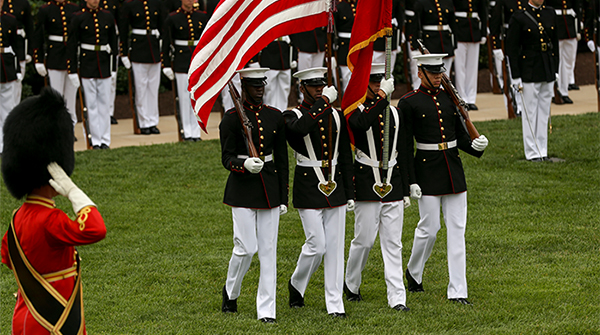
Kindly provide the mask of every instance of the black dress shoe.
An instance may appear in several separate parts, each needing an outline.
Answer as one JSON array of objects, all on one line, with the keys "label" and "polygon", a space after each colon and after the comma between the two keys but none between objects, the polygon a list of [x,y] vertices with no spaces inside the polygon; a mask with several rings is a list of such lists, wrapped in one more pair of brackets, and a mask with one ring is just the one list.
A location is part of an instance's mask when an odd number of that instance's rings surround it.
[{"label": "black dress shoe", "polygon": [[339,318],[343,319],[346,318],[346,314],[345,313],[341,313],[335,312],[334,313],[330,313],[329,316],[331,316],[333,318]]},{"label": "black dress shoe", "polygon": [[289,306],[293,308],[299,308],[304,307],[304,299],[303,297],[297,289],[291,284],[291,279],[288,283],[289,297]]},{"label": "black dress shoe", "polygon": [[194,138],[192,139],[196,142],[202,141],[202,139],[200,138]]},{"label": "black dress shoe", "polygon": [[101,146],[97,145],[95,145],[92,147],[94,150],[98,150],[101,149]]},{"label": "black dress shoe", "polygon": [[229,300],[226,289],[226,286],[224,286],[222,292],[222,312],[227,313],[236,313],[237,311],[237,299],[233,300]]},{"label": "black dress shoe", "polygon": [[113,117],[115,116],[111,116],[110,118],[111,124],[118,124],[118,122],[116,118]]},{"label": "black dress shoe", "polygon": [[474,104],[467,104],[468,108],[468,110],[478,110],[478,107]]},{"label": "black dress shoe", "polygon": [[544,160],[544,158],[542,157],[538,157],[536,158],[528,159],[529,162],[543,162]]},{"label": "black dress shoe", "polygon": [[424,292],[423,288],[422,283],[417,283],[414,279],[410,273],[408,269],[406,269],[405,276],[406,274],[407,282],[407,288],[409,292]]},{"label": "black dress shoe", "polygon": [[448,299],[452,302],[458,303],[464,305],[473,305],[465,298],[451,298],[453,299]]},{"label": "black dress shoe", "polygon": [[580,90],[579,86],[575,84],[569,84],[568,86],[568,90]]},{"label": "black dress shoe", "polygon": [[357,301],[362,301],[362,297],[359,290],[358,294],[356,294],[350,291],[345,282],[344,283],[343,290],[346,296],[346,299],[349,301],[354,301],[359,302]]},{"label": "black dress shoe", "polygon": [[410,307],[409,309],[407,306],[400,304],[397,305],[392,308],[397,311],[403,311],[405,312],[410,311]]},{"label": "black dress shoe", "polygon": [[140,134],[145,135],[149,135],[151,134],[150,129],[151,128],[140,128]]},{"label": "black dress shoe", "polygon": [[150,133],[153,134],[160,134],[160,133],[159,129],[155,126],[153,126],[149,128]]},{"label": "black dress shoe", "polygon": [[563,103],[568,104],[573,104],[573,102],[568,96],[564,96],[562,97]]},{"label": "black dress shoe", "polygon": [[261,318],[260,321],[264,323],[271,324],[277,323],[275,322],[277,321],[273,318],[265,317],[266,318]]},{"label": "black dress shoe", "polygon": [[103,143],[102,145],[101,143],[100,149],[110,149],[108,145]]}]

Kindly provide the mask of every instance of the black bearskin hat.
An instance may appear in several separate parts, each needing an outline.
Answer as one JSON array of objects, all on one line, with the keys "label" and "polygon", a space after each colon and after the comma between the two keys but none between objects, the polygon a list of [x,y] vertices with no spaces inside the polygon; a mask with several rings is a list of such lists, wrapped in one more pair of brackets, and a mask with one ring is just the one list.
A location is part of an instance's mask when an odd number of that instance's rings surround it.
[{"label": "black bearskin hat", "polygon": [[40,95],[27,98],[14,108],[7,117],[3,126],[4,146],[2,157],[1,169],[5,184],[8,190],[15,198],[20,199],[36,188],[46,185],[51,177],[47,169],[47,165],[52,162],[57,162],[69,176],[74,170],[74,136],[72,120],[67,110],[63,97],[56,91],[48,86],[41,91]]}]

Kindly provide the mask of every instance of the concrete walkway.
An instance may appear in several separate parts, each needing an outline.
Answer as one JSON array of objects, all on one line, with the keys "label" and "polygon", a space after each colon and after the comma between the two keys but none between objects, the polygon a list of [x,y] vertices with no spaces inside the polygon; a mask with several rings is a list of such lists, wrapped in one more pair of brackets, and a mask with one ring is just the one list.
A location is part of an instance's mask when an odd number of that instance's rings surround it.
[{"label": "concrete walkway", "polygon": [[[176,142],[178,141],[176,120],[174,116],[161,116],[158,127],[162,133],[158,135],[137,135],[133,134],[133,128],[132,119],[119,119],[119,124],[111,126],[111,148],[146,145]],[[597,98],[594,85],[581,86],[580,91],[570,91],[569,95],[575,104],[558,105],[552,104],[551,115],[579,114],[597,111]],[[507,119],[507,112],[504,105],[503,99],[503,95],[495,95],[491,93],[480,93],[477,97],[477,101],[478,111],[472,111],[469,113],[472,121],[485,121],[492,120]],[[202,139],[206,140],[219,138],[218,126],[220,122],[220,113],[212,113],[209,118],[207,129],[208,134],[202,132]],[[75,144],[75,150],[80,151],[85,150],[85,143],[82,131],[82,126],[80,122],[76,127],[75,133],[78,140]],[[398,100],[393,100],[392,105],[397,105]]]}]

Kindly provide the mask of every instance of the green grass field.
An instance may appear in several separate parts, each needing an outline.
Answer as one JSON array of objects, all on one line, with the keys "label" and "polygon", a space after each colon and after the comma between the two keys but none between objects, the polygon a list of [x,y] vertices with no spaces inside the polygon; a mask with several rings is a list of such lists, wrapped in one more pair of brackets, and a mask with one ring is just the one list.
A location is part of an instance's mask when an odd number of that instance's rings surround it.
[{"label": "green grass field", "polygon": [[[293,208],[280,219],[278,258],[277,325],[266,325],[256,320],[256,294],[259,266],[256,256],[244,280],[236,316],[220,313],[221,293],[233,244],[230,208],[222,203],[222,194],[228,173],[221,165],[218,140],[80,152],[76,153],[76,168],[72,178],[96,203],[104,218],[108,231],[106,239],[97,244],[79,247],[83,263],[84,298],[87,328],[90,334],[227,334],[250,333],[315,334],[395,334],[399,333],[430,334],[600,334],[600,144],[599,113],[576,116],[552,117],[553,131],[549,138],[549,155],[567,160],[563,163],[531,163],[524,160],[519,120],[476,123],[478,130],[489,138],[490,145],[481,159],[463,155],[468,184],[469,210],[466,236],[469,297],[474,306],[455,305],[446,300],[447,272],[445,227],[440,230],[434,251],[425,268],[423,293],[408,293],[407,304],[412,311],[401,314],[388,307],[380,247],[377,239],[363,275],[362,303],[345,303],[348,319],[332,320],[325,310],[322,266],[314,275],[306,291],[306,307],[298,310],[287,307],[287,285],[305,238],[297,211]],[[12,273],[6,266],[0,266],[0,334],[9,334],[17,287]],[[405,212],[403,262],[408,262],[418,215],[416,200]],[[0,190],[0,209],[2,233],[8,226],[11,213],[21,202],[11,198],[3,184]],[[346,253],[353,235],[353,213],[348,213],[346,234]],[[67,198],[57,197],[57,205],[71,215],[72,210]]]}]

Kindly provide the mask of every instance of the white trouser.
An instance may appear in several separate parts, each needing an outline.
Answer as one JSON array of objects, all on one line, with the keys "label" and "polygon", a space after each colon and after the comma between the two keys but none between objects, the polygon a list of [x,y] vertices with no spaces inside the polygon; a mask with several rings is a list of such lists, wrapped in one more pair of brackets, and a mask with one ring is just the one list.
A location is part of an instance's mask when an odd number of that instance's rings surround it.
[{"label": "white trouser", "polygon": [[260,275],[257,294],[257,318],[276,318],[276,281],[277,277],[276,264],[277,241],[279,221],[279,207],[266,210],[260,210],[237,207],[232,207],[233,229],[233,238],[234,246],[227,273],[226,288],[229,299],[233,300],[239,297],[243,279],[249,268],[254,254],[258,252],[258,256],[260,264]]},{"label": "white trouser", "polygon": [[568,85],[575,82],[570,82],[574,77],[574,71],[576,59],[577,51],[577,39],[575,38],[569,39],[559,40],[559,59],[558,80],[557,82],[558,86],[558,90],[562,96],[568,96]]},{"label": "white trouser", "polygon": [[190,95],[187,89],[188,85],[188,77],[187,73],[175,73],[175,78],[177,86],[177,92],[179,103],[179,116],[184,132],[183,136],[187,138],[201,138],[201,130],[194,112],[193,111],[191,103]]},{"label": "white trouser", "polygon": [[413,58],[412,58],[414,55],[414,51],[411,50],[410,57],[410,71],[413,89],[417,89],[419,88],[421,84],[421,80],[418,76],[418,68],[417,61]]},{"label": "white trouser", "polygon": [[73,126],[75,126],[77,122],[76,107],[76,99],[77,89],[68,78],[68,70],[60,70],[48,69],[48,74],[49,82],[50,86],[61,94],[64,98],[66,102],[67,109],[70,115],[73,122]]},{"label": "white trouser", "polygon": [[445,74],[450,78],[451,76],[451,72],[454,59],[454,57],[449,57],[443,59],[444,66],[446,70]]},{"label": "white trouser", "polygon": [[161,63],[140,63],[132,62],[132,70],[134,75],[135,93],[135,100],[140,128],[147,128],[158,125],[159,120],[158,93],[160,83]]},{"label": "white trouser", "polygon": [[3,150],[3,128],[5,120],[8,115],[17,104],[14,99],[14,95],[17,89],[17,82],[19,81],[15,80],[10,82],[4,83],[0,83],[0,154]]},{"label": "white trouser", "polygon": [[117,61],[117,65],[115,67],[115,72],[112,72],[111,79],[111,90],[110,105],[109,110],[110,108],[110,116],[114,116],[115,103],[116,95],[117,77],[118,63]]},{"label": "white trouser", "polygon": [[458,42],[455,52],[455,59],[454,63],[455,69],[455,73],[456,87],[459,94],[467,104],[476,104],[478,71],[480,43],[470,43]]},{"label": "white trouser", "polygon": [[352,73],[349,69],[348,66],[340,65],[339,68],[340,68],[341,76],[341,82],[343,90],[342,92],[343,94],[346,90],[351,77]]},{"label": "white trouser", "polygon": [[326,308],[328,313],[345,313],[342,299],[344,275],[344,249],[346,205],[340,207],[320,209],[298,209],[303,226],[306,238],[294,272],[291,277],[291,284],[304,296],[309,280],[324,260],[324,279]]},{"label": "white trouser", "polygon": [[[383,51],[373,51],[373,55],[372,62],[375,63],[380,63],[385,64],[386,62],[386,53]],[[393,73],[398,52],[397,50],[392,50],[391,53],[391,69]]]},{"label": "white trouser", "polygon": [[[511,71],[510,65],[505,57],[505,61],[507,61],[507,68],[509,88],[513,93],[513,95],[517,109],[515,113],[521,114],[523,110],[523,101],[521,95],[512,85],[512,76],[510,75]],[[501,90],[503,90],[504,86],[504,80],[503,73],[502,62],[495,62],[494,64],[498,78],[498,83]],[[505,95],[503,94],[503,98],[505,106],[507,106],[508,102]]]},{"label": "white trouser", "polygon": [[[222,103],[224,110],[224,112],[235,107],[229,91],[228,85],[226,85],[221,92]],[[241,81],[238,73],[235,73],[231,80],[240,95],[242,94],[241,89]],[[257,68],[261,65],[257,62],[248,65],[248,68]]]},{"label": "white trouser", "polygon": [[552,82],[528,83],[523,83],[523,97],[525,108],[521,117],[525,158],[528,159],[547,157],[548,124],[550,115],[551,104],[551,100],[553,96],[554,81]]},{"label": "white trouser", "polygon": [[[111,141],[110,116],[109,108],[110,102],[111,77],[107,78],[82,78],[81,82],[84,94],[88,118],[91,137],[91,144],[95,146],[103,144],[110,146]],[[84,136],[87,136],[84,124]]]},{"label": "white trouser", "polygon": [[366,265],[369,253],[372,248],[378,232],[380,237],[381,250],[384,263],[384,271],[387,288],[387,297],[389,306],[393,307],[399,304],[406,305],[406,294],[403,281],[402,248],[402,236],[404,205],[403,201],[388,202],[386,203],[378,202],[356,201],[355,215],[354,238],[351,242],[347,264],[345,282],[350,291],[358,294],[361,283],[361,274]]},{"label": "white trouser", "polygon": [[266,77],[267,85],[265,85],[263,102],[278,109],[283,112],[283,111],[287,110],[288,104],[288,99],[291,88],[291,69],[286,70],[270,70],[265,73]]},{"label": "white trouser", "polygon": [[467,217],[467,192],[440,196],[430,196],[424,195],[418,200],[420,219],[415,230],[413,246],[407,269],[418,284],[423,282],[423,270],[426,262],[431,254],[436,239],[436,235],[441,226],[440,219],[440,206],[441,206],[447,231],[447,255],[449,275],[449,284],[447,290],[448,299],[468,297],[466,275],[466,262],[465,233]]},{"label": "white trouser", "polygon": [[[15,89],[14,96],[12,97],[15,101],[15,106],[19,104],[21,100],[22,90],[22,81],[16,81],[15,84]],[[21,61],[19,62],[20,68],[20,72],[22,76],[23,80],[25,77],[26,65],[26,61]]]}]

